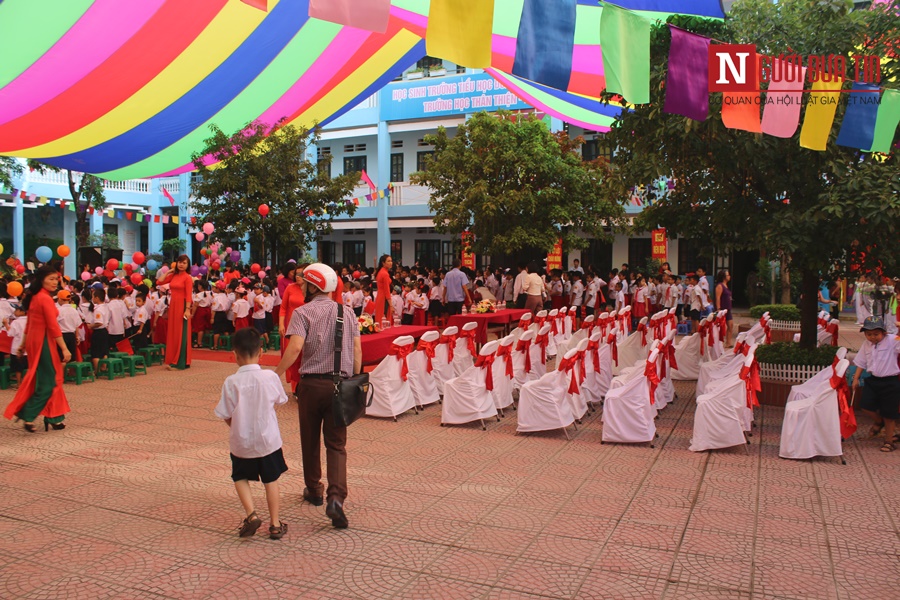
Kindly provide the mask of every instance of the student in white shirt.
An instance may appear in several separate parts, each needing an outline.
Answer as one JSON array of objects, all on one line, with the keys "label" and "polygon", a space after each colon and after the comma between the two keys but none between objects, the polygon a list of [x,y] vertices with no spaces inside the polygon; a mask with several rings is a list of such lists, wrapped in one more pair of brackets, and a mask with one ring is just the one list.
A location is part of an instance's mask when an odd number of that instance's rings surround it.
[{"label": "student in white shirt", "polygon": [[577,271],[573,271],[571,274],[572,279],[570,301],[570,310],[574,310],[577,318],[582,318],[581,309],[584,302],[585,287],[581,280],[582,274]]},{"label": "student in white shirt", "polygon": [[268,344],[268,338],[266,326],[266,305],[265,298],[262,294],[257,294],[252,303],[252,319],[253,327],[260,335],[267,346]]},{"label": "student in white shirt", "polygon": [[27,370],[27,358],[18,356],[20,349],[24,352],[23,345],[27,323],[27,317],[25,311],[15,306],[13,314],[7,321],[8,325],[7,335],[12,338],[10,352],[10,372],[16,377],[17,385],[21,383],[22,373]]},{"label": "student in white shirt", "polygon": [[403,283],[403,303],[401,324],[406,325],[412,325],[413,321],[413,316],[416,308],[420,305],[418,292],[413,284],[409,283]]},{"label": "student in white shirt", "polygon": [[280,499],[278,479],[288,469],[283,456],[282,443],[275,406],[286,404],[287,397],[279,377],[274,371],[261,369],[259,362],[262,351],[261,340],[257,330],[245,327],[235,333],[231,344],[239,370],[226,379],[223,385],[220,401],[214,412],[230,426],[230,452],[232,467],[232,480],[246,515],[241,524],[239,537],[252,537],[262,523],[255,510],[249,482],[261,480],[264,486],[270,518],[269,538],[280,539],[287,531],[287,524],[279,519]]},{"label": "student in white shirt", "polygon": [[107,357],[110,349],[110,342],[108,330],[110,319],[110,313],[108,305],[105,303],[106,299],[106,291],[100,287],[93,290],[92,302],[93,300],[93,311],[91,345],[91,357],[94,371],[98,373],[98,365],[99,359]]},{"label": "student in white shirt", "polygon": [[[109,310],[110,318],[108,326],[110,348],[114,348],[120,342],[124,339],[126,327],[125,321],[127,310],[123,300],[117,298],[110,298],[107,306]],[[109,293],[118,294],[118,288],[116,288]]]},{"label": "student in white shirt", "polygon": [[135,312],[133,318],[134,326],[136,330],[132,339],[132,345],[134,349],[139,349],[148,346],[150,342],[151,324],[151,315],[146,303],[146,295],[139,293],[135,300]]},{"label": "student in white shirt", "polygon": [[876,437],[883,429],[884,443],[880,450],[884,452],[893,452],[896,448],[897,438],[895,434],[896,421],[900,418],[900,338],[888,335],[882,317],[867,317],[861,330],[866,338],[853,362],[857,366],[852,385],[855,392],[858,388],[863,371],[868,371],[871,375],[866,379],[861,399],[860,407],[875,420],[870,437]]},{"label": "student in white shirt", "polygon": [[57,295],[58,309],[59,313],[57,318],[64,341],[72,357],[76,357],[77,345],[80,341],[80,337],[79,333],[83,322],[82,317],[71,303],[71,293],[67,290],[61,290]]}]

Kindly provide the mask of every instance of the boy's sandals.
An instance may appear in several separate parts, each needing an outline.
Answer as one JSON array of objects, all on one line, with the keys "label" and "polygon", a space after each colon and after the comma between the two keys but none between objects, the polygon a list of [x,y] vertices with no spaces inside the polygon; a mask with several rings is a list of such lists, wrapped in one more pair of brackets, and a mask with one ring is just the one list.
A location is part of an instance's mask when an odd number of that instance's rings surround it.
[{"label": "boy's sandals", "polygon": [[285,522],[281,521],[279,526],[270,525],[269,530],[269,538],[275,540],[280,539],[286,534],[288,527]]},{"label": "boy's sandals", "polygon": [[883,425],[879,426],[880,425],[873,425],[869,431],[869,435],[867,439],[874,439],[880,435],[884,427]]},{"label": "boy's sandals", "polygon": [[249,537],[253,536],[262,524],[262,520],[258,517],[256,512],[254,511],[243,520],[239,532],[239,537]]},{"label": "boy's sandals", "polygon": [[881,452],[886,452],[884,453],[892,452],[896,449],[895,444],[891,442],[886,441],[882,446],[880,449]]}]

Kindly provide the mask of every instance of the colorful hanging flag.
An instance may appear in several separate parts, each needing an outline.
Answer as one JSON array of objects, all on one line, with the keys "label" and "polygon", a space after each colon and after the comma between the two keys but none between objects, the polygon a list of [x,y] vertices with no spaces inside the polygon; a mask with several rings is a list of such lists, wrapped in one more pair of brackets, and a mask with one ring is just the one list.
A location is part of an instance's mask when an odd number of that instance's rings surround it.
[{"label": "colorful hanging flag", "polygon": [[[761,133],[760,96],[758,91],[752,92],[723,92],[722,101],[722,121],[726,128],[746,131],[754,133]],[[754,53],[752,57],[748,57],[747,65],[756,65],[757,71],[759,67],[760,56]]]},{"label": "colorful hanging flag", "polygon": [[431,0],[426,35],[426,51],[429,56],[438,56],[456,64],[472,68],[486,68],[491,66],[492,52],[492,36],[494,0],[481,0],[477,2],[469,2],[465,0]]},{"label": "colorful hanging flag", "polygon": [[782,76],[779,81],[771,81],[768,86],[766,94],[762,120],[762,132],[775,137],[786,138],[792,137],[796,132],[799,122],[806,69],[788,62],[775,59],[772,63],[773,72],[781,68]]},{"label": "colorful hanging flag", "polygon": [[170,201],[170,205],[174,206],[176,202],[174,198],[167,189],[163,187],[164,188],[160,188],[164,196]]},{"label": "colorful hanging flag", "polygon": [[76,211],[76,207],[74,202],[68,204],[68,210],[74,212]]},{"label": "colorful hanging flag", "polygon": [[842,125],[837,138],[837,145],[865,150],[872,148],[878,111],[878,103],[880,88],[874,85],[854,82],[848,101],[847,109],[844,115]]},{"label": "colorful hanging flag", "polygon": [[355,206],[359,206],[360,202],[359,203],[359,198],[353,198],[353,203]]},{"label": "colorful hanging flag", "polygon": [[890,152],[896,129],[900,120],[900,91],[893,89],[885,89],[878,110],[873,140],[871,148],[871,152],[877,152],[886,153]]},{"label": "colorful hanging flag", "polygon": [[664,113],[679,114],[698,121],[703,121],[708,117],[709,99],[708,70],[708,49],[711,40],[669,25],[672,38],[669,56],[665,90]]},{"label": "colorful hanging flag", "polygon": [[170,220],[169,216],[167,215],[162,215],[161,219],[163,224],[168,224]]},{"label": "colorful hanging flag", "polygon": [[361,172],[361,180],[365,182],[371,190],[375,190],[378,188],[374,184],[370,177],[364,168]]},{"label": "colorful hanging flag", "polygon": [[161,221],[160,215],[154,215],[153,220],[154,223],[160,223]]},{"label": "colorful hanging flag", "polygon": [[309,17],[379,33],[384,33],[387,29],[390,16],[390,10],[391,0],[309,0]]},{"label": "colorful hanging flag", "polygon": [[842,80],[826,82],[820,79],[813,83],[812,90],[807,101],[803,124],[800,135],[800,146],[811,150],[824,151],[833,125],[837,105],[841,95],[839,91],[843,84]]},{"label": "colorful hanging flag", "polygon": [[137,213],[136,215],[136,219],[134,219],[138,222],[143,222],[144,220],[144,214],[142,213]]},{"label": "colorful hanging flag", "polygon": [[600,41],[607,92],[620,94],[629,102],[636,104],[645,104],[650,102],[649,90],[650,68],[650,22],[633,12],[625,10],[611,4],[603,4],[600,22]]},{"label": "colorful hanging flag", "polygon": [[172,216],[171,219],[171,223],[176,224],[180,223],[179,222],[179,216]]},{"label": "colorful hanging flag", "polygon": [[248,5],[263,11],[267,12],[268,8],[267,3],[268,5],[268,0],[240,0],[244,3]]},{"label": "colorful hanging flag", "polygon": [[52,207],[56,207],[56,199],[52,198],[50,198],[42,197],[43,203],[45,203],[49,201],[49,205]]},{"label": "colorful hanging flag", "polygon": [[385,198],[385,191],[383,190],[379,190],[378,194],[378,198],[381,199],[381,198]]},{"label": "colorful hanging flag", "polygon": [[567,90],[571,74],[573,58],[577,0],[524,0],[518,32],[515,55],[512,74],[563,91]]},{"label": "colorful hanging flag", "polygon": [[106,217],[107,216],[110,218],[114,218],[114,211],[113,209],[109,209],[108,208]]}]

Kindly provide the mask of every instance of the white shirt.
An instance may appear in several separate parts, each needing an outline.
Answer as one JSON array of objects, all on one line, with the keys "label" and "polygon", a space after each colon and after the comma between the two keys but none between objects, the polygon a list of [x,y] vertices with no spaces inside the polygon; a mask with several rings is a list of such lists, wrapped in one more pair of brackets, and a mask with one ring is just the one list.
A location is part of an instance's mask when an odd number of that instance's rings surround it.
[{"label": "white shirt", "polygon": [[279,377],[272,370],[263,370],[257,363],[240,367],[237,372],[226,379],[223,385],[220,401],[214,411],[217,416],[223,419],[231,419],[230,434],[230,452],[240,458],[259,458],[269,455],[282,447],[282,440],[274,406],[287,403],[287,397]]},{"label": "white shirt", "polygon": [[584,286],[580,280],[577,280],[572,286],[572,306],[581,306],[583,302],[584,290],[585,290]]},{"label": "white shirt", "polygon": [[14,319],[9,325],[8,336],[12,338],[10,354],[14,357],[22,345],[24,338],[25,330],[27,323],[27,316],[23,316]]},{"label": "white shirt", "polygon": [[0,321],[11,319],[14,315],[14,310],[10,301],[3,297],[0,301]]},{"label": "white shirt", "polygon": [[404,298],[400,295],[394,295],[392,294],[391,298],[392,314],[393,318],[397,318],[398,316],[402,314],[404,305]]},{"label": "white shirt", "polygon": [[136,308],[134,316],[134,324],[139,327],[149,320],[149,312],[145,303],[145,305]]},{"label": "white shirt", "polygon": [[108,306],[110,317],[108,328],[110,335],[124,335],[126,326],[125,321],[127,310],[123,301],[117,299],[109,302]]},{"label": "white shirt", "polygon": [[82,320],[81,316],[75,308],[70,304],[65,304],[58,307],[59,313],[57,318],[60,328],[63,333],[74,333],[82,324]]},{"label": "white shirt", "polygon": [[406,294],[405,299],[404,305],[403,314],[414,314],[415,308],[422,308],[418,305],[421,305],[420,296],[417,291],[413,290]]},{"label": "white shirt", "polygon": [[593,308],[596,306],[597,294],[599,289],[598,278],[596,277],[587,283],[586,290],[585,306]]},{"label": "white shirt", "polygon": [[236,299],[232,305],[231,310],[234,318],[243,318],[247,317],[250,313],[250,307],[249,302],[245,299]]},{"label": "white shirt", "polygon": [[104,304],[98,304],[94,307],[92,324],[98,325],[98,329],[103,329],[108,328],[110,321],[110,311],[108,305]]},{"label": "white shirt", "polygon": [[855,366],[870,372],[875,377],[890,377],[900,375],[900,365],[898,365],[898,355],[900,355],[900,339],[887,335],[880,343],[874,344],[868,340],[864,341],[861,348],[854,361]]},{"label": "white shirt", "polygon": [[264,298],[260,294],[254,298],[253,307],[252,318],[261,320],[265,319],[265,302]]},{"label": "white shirt", "polygon": [[214,312],[226,312],[231,308],[231,303],[227,294],[219,292],[214,294],[211,306],[211,310]]}]

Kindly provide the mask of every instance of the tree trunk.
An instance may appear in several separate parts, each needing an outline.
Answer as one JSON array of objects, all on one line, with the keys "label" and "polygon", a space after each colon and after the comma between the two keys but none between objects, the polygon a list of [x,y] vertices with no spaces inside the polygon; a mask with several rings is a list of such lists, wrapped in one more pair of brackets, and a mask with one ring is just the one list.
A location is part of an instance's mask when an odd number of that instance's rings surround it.
[{"label": "tree trunk", "polygon": [[789,260],[788,256],[782,252],[781,259],[781,266],[780,270],[781,280],[781,304],[792,304],[791,291],[790,273],[788,268]]},{"label": "tree trunk", "polygon": [[801,322],[801,338],[800,343],[801,347],[808,349],[814,349],[817,345],[817,323],[819,278],[817,273],[807,269],[802,269],[801,292],[800,310]]}]

